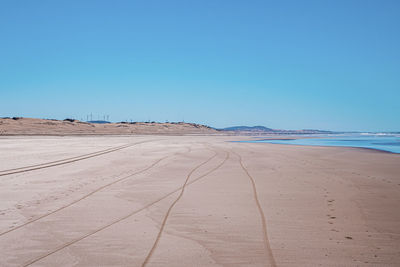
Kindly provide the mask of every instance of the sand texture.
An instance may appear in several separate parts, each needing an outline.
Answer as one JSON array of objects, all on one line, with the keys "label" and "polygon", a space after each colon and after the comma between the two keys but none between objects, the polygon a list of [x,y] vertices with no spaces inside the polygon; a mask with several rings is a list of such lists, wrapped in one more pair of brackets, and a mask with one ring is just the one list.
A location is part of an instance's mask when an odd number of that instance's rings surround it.
[{"label": "sand texture", "polygon": [[210,136],[6,136],[0,137],[0,266],[272,266],[400,266],[400,155],[363,149],[328,147],[314,147],[228,142],[246,137]]}]

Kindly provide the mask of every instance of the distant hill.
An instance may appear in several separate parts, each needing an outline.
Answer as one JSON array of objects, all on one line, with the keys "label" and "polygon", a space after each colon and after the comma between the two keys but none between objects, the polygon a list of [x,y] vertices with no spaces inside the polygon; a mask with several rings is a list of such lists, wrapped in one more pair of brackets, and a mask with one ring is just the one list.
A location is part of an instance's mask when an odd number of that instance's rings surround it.
[{"label": "distant hill", "polygon": [[273,129],[263,126],[234,126],[221,129],[217,129],[204,125],[194,123],[174,122],[168,122],[164,123],[156,122],[122,122],[114,123],[101,120],[85,122],[69,118],[62,120],[40,119],[16,117],[7,118],[0,118],[0,135],[57,135],[80,134],[86,135],[91,134],[159,134],[175,135],[196,134],[208,135],[209,134],[262,136],[263,135],[279,135],[327,134],[335,132],[311,129],[299,130],[289,130]]},{"label": "distant hill", "polygon": [[219,131],[225,131],[228,133],[232,133],[236,135],[239,134],[252,135],[273,134],[330,134],[335,132],[329,131],[313,129],[293,130],[288,130],[276,129],[268,128],[264,126],[232,126],[234,127],[230,127],[219,129]]},{"label": "distant hill", "polygon": [[233,127],[229,127],[221,129],[221,130],[226,131],[238,131],[255,132],[269,132],[274,131],[273,129],[262,126],[231,126]]}]

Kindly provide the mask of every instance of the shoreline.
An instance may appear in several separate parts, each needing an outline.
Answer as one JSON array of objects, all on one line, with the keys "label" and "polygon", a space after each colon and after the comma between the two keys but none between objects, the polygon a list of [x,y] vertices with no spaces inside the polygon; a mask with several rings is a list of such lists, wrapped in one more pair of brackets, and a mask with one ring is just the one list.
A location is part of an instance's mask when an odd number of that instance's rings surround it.
[{"label": "shoreline", "polygon": [[[365,147],[360,146],[344,145],[326,145],[302,144],[282,143],[278,143],[268,142],[271,141],[290,141],[302,139],[306,138],[289,138],[291,139],[285,138],[273,138],[275,139],[271,139],[251,140],[246,140],[238,141],[236,142],[257,143],[264,143],[278,145],[289,145],[293,146],[320,147],[338,147],[358,149],[363,149],[372,150],[377,152],[381,152],[393,154],[400,154],[400,152],[396,152],[379,148]],[[314,138],[311,137],[306,139],[319,139],[318,138]]]}]

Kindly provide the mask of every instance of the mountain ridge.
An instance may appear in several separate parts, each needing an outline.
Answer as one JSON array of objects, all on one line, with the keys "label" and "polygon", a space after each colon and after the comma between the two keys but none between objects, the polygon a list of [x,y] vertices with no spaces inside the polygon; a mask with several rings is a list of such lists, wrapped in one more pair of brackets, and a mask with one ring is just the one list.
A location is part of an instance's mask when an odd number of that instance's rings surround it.
[{"label": "mountain ridge", "polygon": [[313,129],[290,130],[274,129],[263,126],[258,125],[256,126],[235,126],[217,129],[217,130],[237,133],[258,134],[312,134],[328,134],[337,133],[333,131],[332,131]]},{"label": "mountain ridge", "polygon": [[229,131],[261,131],[265,132],[270,131],[274,131],[274,129],[268,128],[267,127],[258,125],[259,126],[233,126],[220,129],[220,130]]}]

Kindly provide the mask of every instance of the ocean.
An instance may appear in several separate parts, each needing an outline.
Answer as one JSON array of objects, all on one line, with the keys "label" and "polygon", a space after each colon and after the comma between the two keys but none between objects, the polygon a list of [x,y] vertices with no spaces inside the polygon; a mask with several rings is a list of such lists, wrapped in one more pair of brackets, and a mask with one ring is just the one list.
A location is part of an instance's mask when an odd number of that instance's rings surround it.
[{"label": "ocean", "polygon": [[338,135],[310,136],[306,136],[308,138],[303,138],[304,136],[300,139],[296,139],[296,137],[291,136],[286,139],[263,139],[251,141],[244,141],[246,142],[282,144],[293,145],[320,146],[332,146],[349,147],[366,148],[380,150],[395,153],[400,153],[400,134],[351,134],[347,135]]}]

